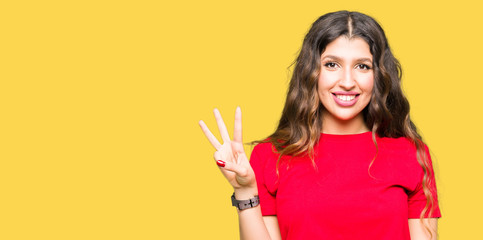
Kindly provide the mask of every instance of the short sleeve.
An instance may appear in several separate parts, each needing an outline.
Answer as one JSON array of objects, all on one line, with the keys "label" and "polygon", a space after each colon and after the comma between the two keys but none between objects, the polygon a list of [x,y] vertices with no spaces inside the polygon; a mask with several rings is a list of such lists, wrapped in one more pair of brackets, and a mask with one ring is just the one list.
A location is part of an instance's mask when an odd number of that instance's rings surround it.
[{"label": "short sleeve", "polygon": [[[427,199],[424,193],[422,185],[424,173],[422,169],[421,170],[420,179],[414,191],[409,192],[408,199],[408,211],[409,209],[408,216],[410,218],[420,218],[420,214],[426,206],[427,203]],[[429,215],[429,209],[427,210],[425,218],[440,218],[441,214],[438,201],[436,184],[435,179],[434,171],[432,162],[428,148],[425,145],[425,152],[429,162],[430,170],[430,184],[429,189],[433,194],[434,198],[433,205],[433,210],[431,215]]]},{"label": "short sleeve", "polygon": [[271,150],[271,144],[267,143],[261,143],[255,147],[251,154],[250,163],[255,174],[256,178],[259,197],[262,214],[264,216],[276,215],[276,188],[273,176],[275,174],[275,165],[272,166],[273,160],[273,154]]}]

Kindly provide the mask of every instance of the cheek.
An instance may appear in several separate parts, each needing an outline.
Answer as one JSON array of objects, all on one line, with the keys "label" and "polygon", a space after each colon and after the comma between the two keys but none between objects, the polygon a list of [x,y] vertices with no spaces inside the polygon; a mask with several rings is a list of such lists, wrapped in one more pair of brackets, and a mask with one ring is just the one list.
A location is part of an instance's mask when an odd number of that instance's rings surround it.
[{"label": "cheek", "polygon": [[360,76],[358,83],[359,87],[365,92],[371,94],[374,86],[374,76],[371,72],[371,74],[366,74],[362,76]]},{"label": "cheek", "polygon": [[338,79],[338,77],[335,73],[324,71],[322,71],[319,76],[318,81],[318,90],[319,94],[324,95],[325,95],[328,93],[327,91],[334,87],[334,86]]}]

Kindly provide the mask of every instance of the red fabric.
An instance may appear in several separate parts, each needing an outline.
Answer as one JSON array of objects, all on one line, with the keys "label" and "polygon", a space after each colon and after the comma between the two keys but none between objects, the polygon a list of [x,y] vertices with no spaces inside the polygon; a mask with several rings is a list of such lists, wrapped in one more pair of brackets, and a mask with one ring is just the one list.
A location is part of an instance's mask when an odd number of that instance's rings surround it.
[{"label": "red fabric", "polygon": [[[334,240],[338,239],[409,240],[408,218],[418,218],[426,203],[426,199],[421,187],[423,171],[416,158],[416,149],[406,138],[377,138],[379,152],[369,171],[369,166],[377,151],[370,132],[360,134],[346,135],[322,134],[319,143],[315,147],[315,156],[316,170],[308,158],[292,158],[289,165],[282,163],[279,168],[279,177],[276,172],[276,163],[279,156],[273,152],[271,143],[258,144],[253,150],[250,163],[255,171],[260,199],[260,204],[263,215],[276,215],[279,223],[282,239],[325,239]],[[442,217],[438,206],[431,217]],[[434,183],[431,190],[437,191]]]}]

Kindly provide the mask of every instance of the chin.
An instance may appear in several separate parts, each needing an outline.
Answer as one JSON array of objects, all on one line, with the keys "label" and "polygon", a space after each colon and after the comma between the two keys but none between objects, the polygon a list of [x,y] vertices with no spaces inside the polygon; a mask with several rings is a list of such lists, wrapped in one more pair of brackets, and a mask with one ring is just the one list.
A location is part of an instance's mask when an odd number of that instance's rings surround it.
[{"label": "chin", "polygon": [[338,114],[336,113],[332,116],[336,119],[340,121],[349,121],[355,119],[359,116],[359,112],[355,113],[342,113]]},{"label": "chin", "polygon": [[336,116],[336,119],[342,121],[349,121],[355,119],[357,115],[353,116]]}]

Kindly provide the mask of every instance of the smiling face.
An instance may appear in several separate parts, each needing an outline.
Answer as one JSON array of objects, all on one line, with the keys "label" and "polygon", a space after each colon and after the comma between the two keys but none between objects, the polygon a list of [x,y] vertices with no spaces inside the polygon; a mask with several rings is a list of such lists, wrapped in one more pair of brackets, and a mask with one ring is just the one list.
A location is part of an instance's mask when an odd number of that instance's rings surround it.
[{"label": "smiling face", "polygon": [[368,130],[364,122],[362,111],[370,102],[374,83],[374,74],[372,62],[372,55],[370,52],[369,45],[362,39],[357,37],[350,39],[342,35],[327,45],[325,50],[321,56],[321,68],[318,81],[318,92],[319,98],[325,108],[322,115],[323,127],[322,131],[326,133],[346,134],[363,132]]}]

